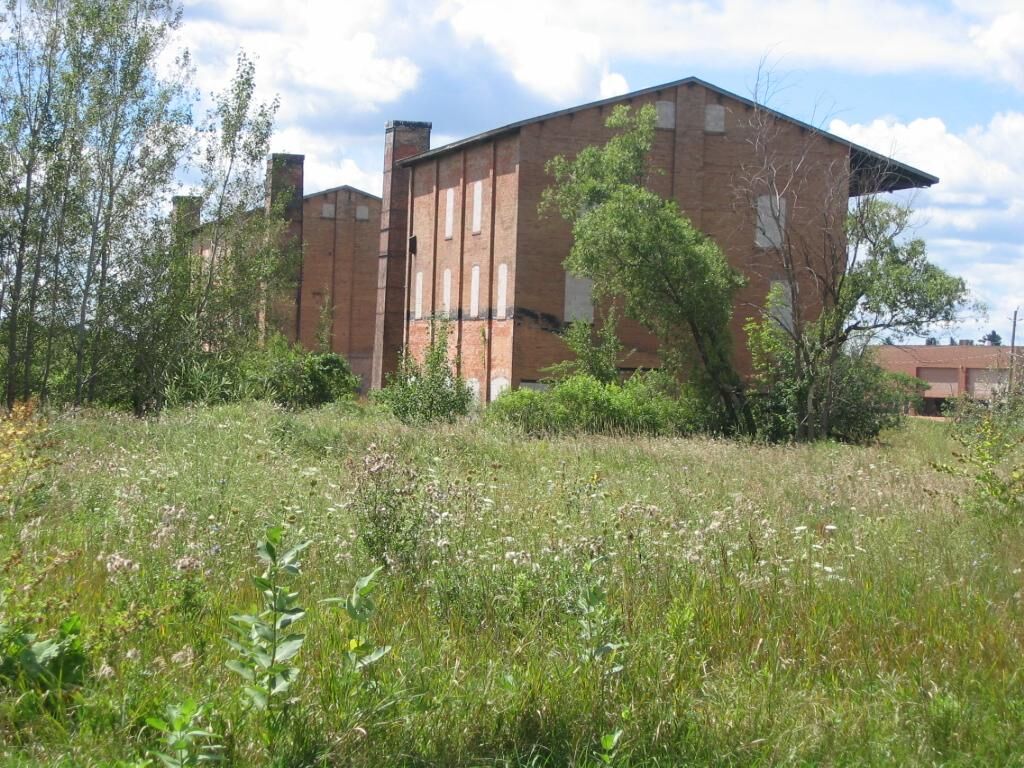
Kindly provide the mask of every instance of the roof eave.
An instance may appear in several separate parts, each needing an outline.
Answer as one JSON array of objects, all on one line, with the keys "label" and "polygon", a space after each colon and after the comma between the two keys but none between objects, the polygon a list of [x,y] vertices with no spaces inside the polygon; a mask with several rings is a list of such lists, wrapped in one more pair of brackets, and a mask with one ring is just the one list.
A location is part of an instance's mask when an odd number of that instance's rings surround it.
[{"label": "roof eave", "polygon": [[863,168],[872,165],[883,170],[877,177],[879,183],[864,186],[860,182],[861,176],[855,167],[851,175],[850,195],[854,196],[875,192],[928,187],[939,182],[938,177],[885,156],[747,98],[721,88],[696,77],[691,77],[572,107],[519,121],[456,141],[407,158],[397,164],[401,167],[407,167],[479,143],[517,132],[524,126],[556,118],[583,110],[610,105],[660,91],[685,85],[698,85],[749,107],[763,110],[774,116],[849,148],[852,166]]}]

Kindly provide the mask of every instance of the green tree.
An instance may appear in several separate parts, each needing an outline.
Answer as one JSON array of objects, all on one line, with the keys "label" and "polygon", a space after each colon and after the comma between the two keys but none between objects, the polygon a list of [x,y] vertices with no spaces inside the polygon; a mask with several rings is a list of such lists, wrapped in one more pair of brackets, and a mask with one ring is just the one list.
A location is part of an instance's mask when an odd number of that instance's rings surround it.
[{"label": "green tree", "polygon": [[981,338],[980,342],[993,346],[1002,346],[1002,339],[998,332],[993,330]]},{"label": "green tree", "polygon": [[752,426],[742,383],[732,364],[729,324],[734,298],[744,279],[729,266],[719,247],[682,215],[674,201],[664,200],[644,187],[648,176],[647,159],[654,139],[655,109],[648,105],[635,112],[624,106],[616,107],[606,124],[619,132],[603,146],[583,148],[573,160],[558,156],[547,164],[555,183],[544,192],[541,210],[558,212],[573,225],[574,244],[564,264],[570,272],[593,279],[596,296],[622,299],[625,315],[639,322],[659,338],[665,357],[694,360],[692,379],[707,386],[721,402],[732,427],[749,430]]},{"label": "green tree", "polygon": [[562,339],[573,354],[574,359],[554,364],[545,371],[555,379],[567,378],[577,374],[590,376],[604,384],[619,382],[619,362],[624,348],[618,336],[618,322],[616,309],[613,304],[604,315],[599,327],[582,320],[572,321],[562,334]]}]

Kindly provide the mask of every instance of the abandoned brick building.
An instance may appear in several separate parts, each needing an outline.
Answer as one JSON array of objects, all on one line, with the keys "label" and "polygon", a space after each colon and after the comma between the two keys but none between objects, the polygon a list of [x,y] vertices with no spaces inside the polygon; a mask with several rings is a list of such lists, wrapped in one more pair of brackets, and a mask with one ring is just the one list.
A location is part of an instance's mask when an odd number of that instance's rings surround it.
[{"label": "abandoned brick building", "polygon": [[[737,172],[754,161],[754,103],[692,77],[523,121],[430,150],[430,123],[392,122],[386,129],[382,219],[373,385],[378,387],[404,345],[417,356],[430,340],[432,318],[447,317],[451,324],[450,351],[460,359],[462,374],[487,402],[506,388],[532,384],[543,378],[545,367],[566,357],[566,348],[557,335],[570,320],[595,318],[589,282],[566,274],[562,264],[572,244],[569,224],[537,213],[542,191],[552,181],[545,171],[547,161],[557,155],[572,156],[585,146],[603,143],[613,134],[604,124],[613,106],[653,104],[658,115],[648,185],[664,197],[675,199],[683,213],[721,246],[730,263],[748,278],[733,315],[734,355],[741,373],[751,368],[741,327],[762,304],[776,278],[771,251],[779,241],[779,226],[805,240],[820,236],[820,205],[795,205],[784,197],[779,210],[767,216],[770,199],[755,197],[749,205],[737,205]],[[937,178],[762,107],[759,114],[768,116],[777,153],[816,159],[805,166],[823,177],[801,184],[802,195],[829,201],[839,214],[831,219],[840,230],[849,196],[932,185]],[[624,322],[619,328],[627,354],[621,364],[626,370],[658,366],[657,341],[636,324]],[[844,170],[842,194],[834,196],[835,177],[824,177],[838,167]]]},{"label": "abandoned brick building", "polygon": [[[816,160],[806,168],[843,170],[841,194],[834,194],[835,178],[810,169],[801,187],[803,198],[829,199],[835,228],[841,229],[849,196],[932,185],[936,178],[692,77],[507,125],[432,150],[429,122],[392,121],[385,128],[383,199],[346,186],[302,196],[302,156],[276,155],[270,165],[271,194],[292,194],[285,208],[291,236],[303,242],[303,262],[286,333],[312,347],[325,314],[330,318],[332,349],[348,358],[365,386],[379,387],[396,365],[403,346],[419,357],[430,340],[432,317],[450,321],[450,349],[467,381],[486,403],[508,387],[531,386],[543,378],[545,368],[568,355],[558,333],[573,319],[595,320],[590,282],[566,274],[562,264],[572,244],[569,224],[537,213],[542,191],[552,181],[545,171],[547,161],[557,155],[572,156],[583,147],[603,143],[613,134],[604,124],[615,105],[655,105],[657,119],[649,186],[662,196],[676,200],[682,212],[720,245],[732,265],[748,277],[733,314],[734,354],[740,372],[750,372],[742,325],[761,307],[777,275],[772,254],[781,228],[805,239],[821,237],[820,208],[784,198],[776,205],[765,195],[737,205],[737,173],[754,160],[754,115],[767,116],[778,151]],[[658,366],[658,341],[636,324],[624,320],[619,329],[627,353],[621,363],[623,370]]]}]

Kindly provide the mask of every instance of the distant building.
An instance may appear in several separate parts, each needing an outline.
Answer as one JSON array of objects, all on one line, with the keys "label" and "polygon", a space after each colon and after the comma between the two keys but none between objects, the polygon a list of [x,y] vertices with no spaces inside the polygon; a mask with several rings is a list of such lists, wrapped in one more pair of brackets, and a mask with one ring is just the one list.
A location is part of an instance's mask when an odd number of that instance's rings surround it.
[{"label": "distant building", "polygon": [[938,345],[882,345],[871,348],[876,362],[886,370],[914,376],[928,383],[923,411],[924,415],[939,415],[948,400],[965,394],[980,400],[989,400],[996,389],[1008,385],[1010,355],[1007,347],[959,344],[954,346]]},{"label": "distant building", "polygon": [[[268,160],[266,209],[281,203],[287,226],[284,233],[288,245],[301,243],[303,253],[292,293],[274,299],[268,323],[291,341],[300,343],[308,349],[316,349],[321,330],[325,324],[330,350],[345,357],[366,391],[370,384],[373,356],[381,212],[380,197],[349,186],[341,186],[303,195],[304,155],[275,154]],[[175,216],[186,217],[186,229],[195,233],[193,248],[205,258],[209,250],[200,221],[201,199],[193,197],[179,197],[174,200]]]}]

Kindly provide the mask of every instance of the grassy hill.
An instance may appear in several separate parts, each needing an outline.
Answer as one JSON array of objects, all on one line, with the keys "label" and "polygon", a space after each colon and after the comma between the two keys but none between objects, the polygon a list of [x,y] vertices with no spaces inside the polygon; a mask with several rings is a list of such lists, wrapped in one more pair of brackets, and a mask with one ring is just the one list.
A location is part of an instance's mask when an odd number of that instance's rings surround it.
[{"label": "grassy hill", "polygon": [[[1,632],[9,666],[17,632],[53,639],[60,622],[77,615],[81,628],[66,630],[67,676],[0,688],[0,762],[17,765],[131,765],[162,745],[148,718],[190,698],[206,707],[203,717],[232,765],[979,765],[1022,764],[1024,756],[1024,682],[1021,661],[1024,539],[1019,528],[965,512],[963,481],[932,469],[931,461],[949,461],[952,449],[942,424],[915,422],[871,448],[830,444],[767,447],[728,441],[595,438],[526,441],[478,423],[415,429],[349,406],[292,414],[259,404],[172,412],[149,422],[101,412],[51,423],[43,465],[0,520]],[[288,544],[311,541],[289,586],[307,614],[294,627],[305,634],[285,715],[269,718],[248,706],[241,677],[228,670],[230,617],[256,607],[257,543],[278,523]],[[375,615],[363,626],[323,599],[343,595],[380,563]],[[346,660],[354,642],[389,651],[363,670]]]}]

